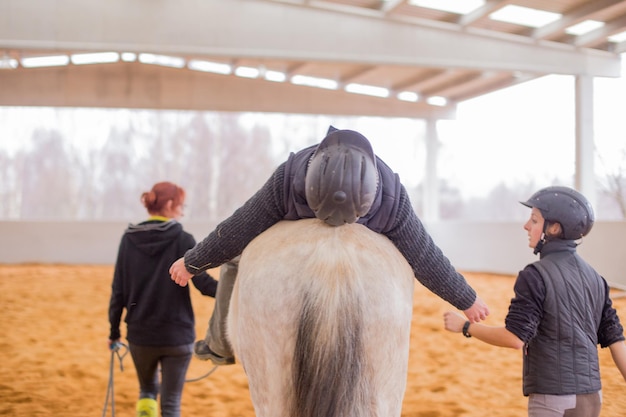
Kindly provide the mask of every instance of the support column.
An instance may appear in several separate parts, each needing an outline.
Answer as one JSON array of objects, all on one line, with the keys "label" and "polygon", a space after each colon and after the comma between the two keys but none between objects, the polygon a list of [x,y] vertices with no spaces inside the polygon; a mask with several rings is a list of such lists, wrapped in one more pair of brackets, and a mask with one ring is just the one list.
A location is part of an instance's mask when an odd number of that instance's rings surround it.
[{"label": "support column", "polygon": [[426,222],[435,222],[439,220],[439,191],[437,167],[439,144],[439,140],[437,130],[437,119],[428,118],[426,121],[426,152],[425,171],[423,191],[423,220]]},{"label": "support column", "polygon": [[576,127],[576,147],[575,176],[574,187],[579,191],[584,194],[593,206],[595,206],[596,198],[596,185],[594,168],[595,150],[594,142],[593,85],[593,77],[585,75],[576,77],[575,85],[576,107],[575,113]]}]

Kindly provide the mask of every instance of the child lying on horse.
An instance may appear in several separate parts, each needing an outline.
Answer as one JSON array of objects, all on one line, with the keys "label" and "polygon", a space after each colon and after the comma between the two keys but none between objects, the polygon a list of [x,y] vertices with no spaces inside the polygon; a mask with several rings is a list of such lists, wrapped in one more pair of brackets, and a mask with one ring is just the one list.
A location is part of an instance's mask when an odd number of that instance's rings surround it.
[{"label": "child lying on horse", "polygon": [[263,187],[229,217],[223,221],[203,240],[172,264],[170,270],[171,280],[184,287],[193,276],[209,269],[223,265],[215,300],[215,307],[205,339],[196,342],[194,349],[196,357],[222,365],[234,363],[234,355],[224,333],[231,294],[236,276],[238,257],[246,246],[257,236],[281,220],[296,220],[316,217],[335,227],[356,222],[386,236],[406,259],[418,281],[435,294],[463,312],[472,323],[484,320],[489,313],[488,307],[461,275],[457,272],[426,230],[413,209],[407,193],[398,176],[375,154],[368,140],[358,132],[331,128],[321,143],[291,154],[288,159],[277,168]]}]

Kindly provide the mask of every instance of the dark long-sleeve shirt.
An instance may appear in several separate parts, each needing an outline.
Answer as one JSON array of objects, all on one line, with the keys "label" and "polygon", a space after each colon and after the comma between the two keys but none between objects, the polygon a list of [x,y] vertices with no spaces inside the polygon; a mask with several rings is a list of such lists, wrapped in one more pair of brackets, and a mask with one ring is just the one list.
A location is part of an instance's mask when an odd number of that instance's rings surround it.
[{"label": "dark long-sleeve shirt", "polygon": [[[185,265],[188,271],[194,274],[223,264],[241,253],[251,240],[278,222],[285,219],[289,205],[289,198],[286,194],[290,188],[285,186],[285,171],[287,163],[283,163],[276,170],[262,188],[228,218],[223,221],[203,240],[185,254]],[[418,281],[430,290],[459,309],[464,310],[472,306],[476,298],[476,293],[453,267],[449,261],[435,244],[413,210],[404,186],[398,186],[397,194],[385,197],[395,199],[393,214],[382,231],[395,245],[411,266]],[[380,176],[381,179],[397,178],[381,160],[377,166],[390,172]],[[368,215],[358,221],[371,228],[366,221],[373,216]],[[315,217],[312,213],[301,217]]]}]

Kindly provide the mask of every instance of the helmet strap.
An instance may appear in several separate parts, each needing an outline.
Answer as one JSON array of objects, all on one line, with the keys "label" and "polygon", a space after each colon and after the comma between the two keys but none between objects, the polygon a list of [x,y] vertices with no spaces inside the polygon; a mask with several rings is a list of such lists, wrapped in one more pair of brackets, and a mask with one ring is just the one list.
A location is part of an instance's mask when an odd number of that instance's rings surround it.
[{"label": "helmet strap", "polygon": [[539,241],[535,247],[533,253],[535,255],[541,252],[542,249],[546,242],[546,232],[548,225],[549,227],[548,221],[544,221],[544,223],[542,233]]},{"label": "helmet strap", "polygon": [[535,247],[533,253],[534,254],[536,255],[537,254],[541,251],[546,241],[545,240],[545,235],[542,234],[542,237]]}]

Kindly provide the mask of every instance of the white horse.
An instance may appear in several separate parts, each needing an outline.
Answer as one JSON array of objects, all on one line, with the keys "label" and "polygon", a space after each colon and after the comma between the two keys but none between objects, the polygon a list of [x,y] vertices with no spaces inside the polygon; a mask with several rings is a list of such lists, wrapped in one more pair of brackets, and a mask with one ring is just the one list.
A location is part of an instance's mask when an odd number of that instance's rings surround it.
[{"label": "white horse", "polygon": [[257,417],[400,417],[407,377],[410,328],[412,316],[414,277],[412,270],[393,244],[384,236],[355,223],[334,228],[316,219],[280,222],[253,240],[242,254],[238,275],[231,300],[228,322],[228,335],[236,356],[247,374],[252,401]]}]

